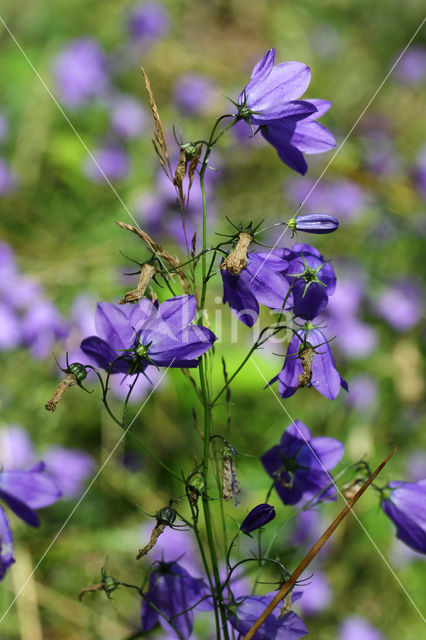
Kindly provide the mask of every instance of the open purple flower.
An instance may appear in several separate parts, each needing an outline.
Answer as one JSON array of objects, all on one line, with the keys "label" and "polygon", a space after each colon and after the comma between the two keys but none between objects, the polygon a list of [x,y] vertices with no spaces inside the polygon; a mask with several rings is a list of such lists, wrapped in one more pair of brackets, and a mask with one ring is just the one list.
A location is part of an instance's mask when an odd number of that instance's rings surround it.
[{"label": "open purple flower", "polygon": [[[194,615],[193,607],[200,601],[200,608],[212,607],[208,599],[210,591],[203,579],[194,577],[185,569],[176,562],[159,562],[157,567],[151,572],[148,591],[144,595],[141,611],[142,629],[145,632],[151,631],[159,621],[163,629],[174,637],[189,639],[192,632]],[[161,610],[161,616],[156,609]]]},{"label": "open purple flower", "polygon": [[307,172],[308,166],[303,154],[318,154],[328,151],[337,145],[335,139],[328,129],[315,121],[329,110],[331,102],[324,100],[313,99],[302,101],[311,105],[315,108],[315,112],[302,117],[287,117],[262,125],[260,129],[262,135],[276,150],[281,160],[292,169],[303,175]]},{"label": "open purple flower", "polygon": [[272,309],[281,310],[285,299],[288,294],[285,307],[288,311],[292,304],[292,295],[289,291],[289,284],[282,274],[287,268],[288,263],[283,257],[283,250],[279,249],[269,252],[252,252],[247,255],[247,265],[239,275],[233,275],[227,270],[221,270],[223,282],[223,303],[228,303],[231,310],[241,322],[250,327],[256,322],[259,314],[259,303]]},{"label": "open purple flower", "polygon": [[241,115],[247,114],[251,123],[257,125],[287,117],[300,116],[304,117],[316,111],[315,107],[308,102],[298,100],[308,87],[310,80],[310,68],[303,63],[291,61],[282,63],[274,67],[275,59],[275,49],[271,48],[253,69],[250,82],[241,93],[238,100]]},{"label": "open purple flower", "polygon": [[[306,635],[308,631],[304,623],[300,617],[292,611],[279,618],[279,606],[265,621],[255,635],[256,640],[297,640]],[[236,613],[230,616],[230,623],[241,635],[245,635],[263,612],[275,596],[275,592],[260,596],[249,596],[238,599]],[[293,593],[293,601],[301,596],[301,592],[297,593]]]},{"label": "open purple flower", "polygon": [[181,295],[167,300],[160,305],[154,304],[146,298],[132,308],[110,303],[98,303],[95,321],[98,336],[87,337],[81,344],[81,349],[102,368],[113,373],[135,373],[144,371],[149,364],[168,367],[198,367],[198,358],[208,350],[216,339],[213,333],[205,327],[191,323],[196,313],[196,302],[194,296]]},{"label": "open purple flower", "polygon": [[307,244],[298,243],[293,245],[291,251],[286,254],[288,264],[285,275],[292,286],[293,302],[294,315],[313,321],[327,305],[329,296],[333,295],[336,287],[336,279],[333,267],[330,263],[325,261],[323,257],[315,247]]},{"label": "open purple flower", "polygon": [[318,329],[313,329],[308,331],[302,330],[295,334],[290,342],[281,372],[268,383],[272,384],[278,380],[280,395],[284,398],[292,396],[300,387],[314,387],[323,395],[333,401],[337,397],[341,386],[348,392],[347,383],[340,375],[336,369],[332,352],[322,331]]},{"label": "open purple flower", "polygon": [[274,506],[268,504],[262,503],[253,508],[244,519],[240,526],[240,530],[244,533],[247,534],[264,526],[276,517]]},{"label": "open purple flower", "polygon": [[426,554],[426,479],[415,482],[409,482],[395,481],[390,483],[383,491],[384,498],[381,503],[381,506],[386,515],[393,521],[397,529],[397,537],[413,549],[421,553]]},{"label": "open purple flower", "polygon": [[[35,527],[39,526],[39,519],[35,510],[48,506],[55,502],[61,497],[61,493],[55,482],[45,471],[44,463],[40,463],[27,471],[12,470],[8,471],[0,471],[0,497],[11,510],[26,523]],[[5,572],[14,561],[13,554],[13,539],[8,519],[2,507],[0,507],[0,580],[4,576]]]},{"label": "open purple flower", "polygon": [[295,421],[284,431],[279,445],[275,445],[262,456],[261,461],[266,471],[275,481],[275,488],[284,504],[297,504],[302,498],[305,502],[317,495],[317,501],[333,500],[337,497],[334,485],[330,486],[331,478],[329,471],[337,465],[344,453],[344,445],[338,440],[328,437],[318,437],[312,438],[312,434],[306,425],[299,421]]}]

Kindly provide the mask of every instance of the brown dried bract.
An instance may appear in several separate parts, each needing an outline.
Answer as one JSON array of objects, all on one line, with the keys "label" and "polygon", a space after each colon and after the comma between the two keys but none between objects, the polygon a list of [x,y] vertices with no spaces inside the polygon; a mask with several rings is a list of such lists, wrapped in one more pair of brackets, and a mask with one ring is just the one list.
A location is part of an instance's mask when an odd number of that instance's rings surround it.
[{"label": "brown dried bract", "polygon": [[312,364],[313,358],[316,352],[313,347],[310,346],[300,351],[299,356],[302,362],[303,370],[298,379],[298,388],[307,387],[310,385],[312,377]]},{"label": "brown dried bract", "polygon": [[136,559],[139,559],[148,553],[155,545],[159,537],[164,531],[168,524],[163,522],[156,525],[152,531],[151,535],[150,540],[143,548],[139,550],[138,554],[136,555]]},{"label": "brown dried bract", "polygon": [[106,583],[105,582],[101,582],[101,583],[96,584],[85,587],[81,590],[78,596],[78,600],[81,601],[85,593],[99,591],[104,591],[106,587]]},{"label": "brown dried bract", "polygon": [[238,504],[238,495],[240,494],[241,490],[236,474],[235,469],[235,465],[232,456],[223,456],[222,463],[222,491],[224,500],[229,500],[234,497],[237,504]]},{"label": "brown dried bract", "polygon": [[220,265],[220,269],[229,271],[233,275],[239,275],[243,269],[245,269],[247,265],[247,251],[249,246],[253,240],[253,236],[245,232],[241,232],[236,246],[232,252],[228,255]]},{"label": "brown dried bract", "polygon": [[155,275],[157,271],[155,267],[150,264],[146,263],[142,265],[138,284],[136,288],[126,293],[124,297],[120,300],[120,304],[131,303],[135,302],[144,296],[146,290],[150,281]]},{"label": "brown dried bract", "polygon": [[45,405],[45,409],[49,411],[54,412],[63,395],[67,389],[79,383],[76,377],[73,373],[70,372],[65,374],[65,377],[61,381],[49,401],[47,401]]},{"label": "brown dried bract", "polygon": [[157,257],[162,258],[175,270],[185,293],[190,293],[187,281],[186,280],[184,272],[179,268],[179,262],[159,244],[152,239],[146,232],[134,226],[117,220],[116,223],[119,227],[130,231],[136,234],[154,251]]},{"label": "brown dried bract", "polygon": [[291,593],[288,593],[284,598],[282,602],[282,604],[278,618],[284,617],[286,615],[291,612],[291,608],[292,602]]}]

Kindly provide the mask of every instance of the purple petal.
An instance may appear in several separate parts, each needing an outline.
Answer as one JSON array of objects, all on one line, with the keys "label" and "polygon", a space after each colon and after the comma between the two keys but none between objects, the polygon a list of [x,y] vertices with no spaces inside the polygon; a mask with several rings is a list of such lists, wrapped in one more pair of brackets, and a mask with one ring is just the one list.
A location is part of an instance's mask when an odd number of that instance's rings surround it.
[{"label": "purple petal", "polygon": [[[116,352],[103,340],[96,336],[91,336],[91,337],[84,339],[81,344],[81,348],[83,352],[95,361],[97,365],[106,371],[110,371],[111,365],[120,355],[125,355],[124,353]],[[129,369],[129,362],[123,359],[115,363],[112,371],[115,373],[121,372],[126,374]]]},{"label": "purple petal", "polygon": [[341,459],[344,453],[344,445],[339,441],[330,437],[316,437],[310,442],[313,448],[316,452],[321,461],[321,463],[326,470],[331,470],[336,466]]},{"label": "purple petal", "polygon": [[315,355],[312,362],[312,374],[311,385],[317,389],[320,393],[331,400],[335,399],[339,393],[341,383],[339,374],[336,369],[332,353],[328,343],[324,344],[325,338],[323,334],[318,330],[314,330],[309,333],[308,339],[312,346],[317,347]]},{"label": "purple petal", "polygon": [[13,538],[12,533],[8,519],[2,507],[0,505],[0,581],[2,580],[7,570],[15,561],[13,555],[14,548],[13,545]]},{"label": "purple petal", "polygon": [[271,71],[274,65],[275,61],[275,49],[271,48],[264,56],[255,66],[253,69],[251,76],[252,80],[256,75],[260,79],[266,77]]},{"label": "purple petal", "polygon": [[130,325],[127,317],[124,311],[120,309],[117,305],[110,303],[98,303],[96,313],[95,324],[98,335],[113,349],[127,349],[134,341],[135,335]]},{"label": "purple petal", "polygon": [[250,328],[256,322],[259,312],[259,306],[257,301],[250,289],[246,280],[240,276],[230,274],[228,271],[221,270],[221,274],[224,288],[223,295],[223,304],[228,303],[233,314],[242,322]]},{"label": "purple petal", "polygon": [[328,129],[318,122],[314,122],[306,120],[298,121],[291,137],[291,144],[303,153],[314,154],[325,152],[336,146],[336,142],[334,137]]}]

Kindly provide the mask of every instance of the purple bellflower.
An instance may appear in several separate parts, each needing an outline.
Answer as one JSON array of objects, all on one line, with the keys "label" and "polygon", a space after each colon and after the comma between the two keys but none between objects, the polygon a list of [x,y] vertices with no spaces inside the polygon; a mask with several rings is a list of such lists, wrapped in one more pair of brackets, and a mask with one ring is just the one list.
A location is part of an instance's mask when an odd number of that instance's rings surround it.
[{"label": "purple bellflower", "polygon": [[111,128],[116,134],[126,140],[134,139],[141,135],[144,131],[147,120],[147,115],[145,111],[136,99],[131,96],[123,95],[115,97],[112,101],[110,111]]},{"label": "purple bellflower", "polygon": [[128,17],[127,26],[129,34],[135,41],[144,40],[152,42],[165,36],[169,30],[170,26],[170,20],[168,12],[162,4],[153,2],[139,3],[133,7]]},{"label": "purple bellflower", "polygon": [[270,381],[269,385],[278,380],[280,396],[284,398],[291,397],[300,387],[315,387],[319,393],[333,401],[339,393],[341,385],[348,392],[348,386],[346,382],[338,373],[331,350],[323,333],[318,329],[313,329],[308,331],[302,330],[295,334],[290,342],[281,372]]},{"label": "purple bellflower", "polygon": [[259,304],[280,311],[287,296],[285,310],[291,308],[293,300],[292,295],[289,291],[290,285],[282,274],[287,268],[287,261],[283,258],[284,250],[278,249],[268,252],[252,252],[247,255],[247,265],[239,275],[233,275],[227,270],[221,270],[223,282],[223,304],[228,303],[231,310],[241,322],[250,327],[256,322],[259,314]]},{"label": "purple bellflower", "polygon": [[320,571],[316,571],[313,575],[306,576],[307,582],[303,593],[303,597],[300,602],[300,606],[303,616],[315,616],[328,608],[332,600],[332,591],[330,585],[324,572]]},{"label": "purple bellflower", "polygon": [[[204,609],[211,608],[210,591],[203,579],[194,577],[184,568],[176,562],[159,562],[155,569],[151,572],[148,591],[144,595],[141,611],[142,629],[145,632],[151,631],[159,621],[162,628],[173,637],[188,639],[192,633],[194,614],[193,607],[199,602],[198,608]],[[156,609],[161,610],[161,616]]]},{"label": "purple bellflower", "polygon": [[83,106],[94,98],[104,94],[108,87],[108,80],[106,55],[96,40],[89,38],[81,38],[73,41],[55,58],[53,72],[62,102],[69,108],[77,108]]},{"label": "purple bellflower", "polygon": [[[308,633],[306,626],[298,615],[291,611],[280,618],[276,609],[265,621],[255,635],[256,640],[298,640]],[[275,592],[260,596],[248,596],[237,600],[237,606],[236,613],[230,616],[231,625],[242,635],[246,634],[275,596]],[[293,592],[292,597],[293,601],[302,596],[302,592],[297,593]]]},{"label": "purple bellflower", "polygon": [[253,508],[240,524],[240,529],[245,535],[264,526],[274,519],[276,515],[274,507],[268,504],[262,503]]},{"label": "purple bellflower", "polygon": [[85,162],[83,168],[84,173],[89,180],[96,183],[102,183],[107,180],[112,181],[124,179],[128,174],[130,170],[130,160],[126,151],[120,146],[116,144],[110,144],[99,148],[93,152],[93,157],[88,157]]},{"label": "purple bellflower", "polygon": [[289,221],[288,226],[294,231],[301,231],[314,234],[325,234],[333,232],[337,229],[339,224],[337,219],[329,214],[317,213],[312,213],[310,214],[300,215],[296,216]]},{"label": "purple bellflower", "polygon": [[392,520],[397,529],[397,537],[410,547],[420,553],[426,554],[426,479],[415,482],[409,482],[395,481],[390,483],[383,491],[383,498],[381,502],[381,506],[386,515]]},{"label": "purple bellflower", "polygon": [[316,248],[310,245],[298,243],[293,245],[291,252],[287,252],[286,256],[288,263],[285,275],[292,286],[293,302],[294,315],[313,321],[327,305],[329,296],[334,294],[336,286],[336,279],[334,270],[331,264],[325,261],[323,257]]},{"label": "purple bellflower", "polygon": [[[12,470],[8,471],[0,470],[0,497],[13,512],[26,523],[34,527],[39,527],[39,519],[35,510],[48,506],[57,501],[61,496],[61,492],[53,479],[44,472],[44,463],[40,463],[27,471]],[[7,570],[14,563],[13,552],[13,539],[7,516],[2,507],[0,507],[0,581],[4,576]]]},{"label": "purple bellflower", "polygon": [[81,344],[81,349],[102,368],[113,373],[131,373],[144,372],[149,364],[168,367],[198,367],[198,358],[208,350],[216,339],[213,333],[205,327],[191,323],[196,313],[196,302],[194,296],[181,295],[167,300],[160,305],[154,304],[146,298],[135,306],[130,307],[109,303],[100,303],[97,307],[95,322],[98,335],[85,338]]},{"label": "purple bellflower", "polygon": [[384,636],[366,620],[358,616],[350,616],[344,620],[340,628],[340,633],[337,640],[385,640]]},{"label": "purple bellflower", "polygon": [[200,74],[191,73],[181,75],[175,82],[173,93],[174,102],[181,113],[190,116],[202,114],[211,103],[214,97],[215,91],[215,84],[208,78]]},{"label": "purple bellflower", "polygon": [[303,153],[314,154],[326,151],[335,146],[335,140],[331,133],[315,120],[320,117],[330,108],[331,102],[323,100],[298,100],[310,83],[310,68],[299,62],[284,62],[274,67],[275,51],[272,47],[254,67],[250,81],[238,98],[239,116],[246,119],[250,124],[260,126],[261,135],[275,147],[282,161],[296,171],[305,175],[307,166]]},{"label": "purple bellflower", "polygon": [[328,501],[336,499],[336,491],[334,486],[328,486],[332,481],[329,471],[337,465],[344,453],[344,445],[338,440],[328,437],[312,437],[310,430],[301,421],[295,421],[284,431],[279,445],[275,445],[262,456],[261,461],[266,471],[275,481],[275,488],[284,504],[295,504],[302,500],[307,501],[316,496],[318,501]]}]

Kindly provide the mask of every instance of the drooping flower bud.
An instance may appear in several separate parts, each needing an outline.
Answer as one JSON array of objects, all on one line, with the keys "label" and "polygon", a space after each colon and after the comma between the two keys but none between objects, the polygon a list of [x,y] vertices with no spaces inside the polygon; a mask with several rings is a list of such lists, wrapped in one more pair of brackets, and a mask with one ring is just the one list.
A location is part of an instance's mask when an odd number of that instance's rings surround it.
[{"label": "drooping flower bud", "polygon": [[338,228],[339,224],[338,220],[334,217],[328,214],[315,213],[298,216],[294,216],[287,224],[292,231],[301,231],[314,234],[325,234],[333,232]]},{"label": "drooping flower bud", "polygon": [[240,529],[245,535],[264,526],[272,520],[274,519],[276,514],[273,506],[268,504],[262,503],[253,508],[246,517],[241,524]]},{"label": "drooping flower bud", "polygon": [[228,271],[232,275],[238,275],[247,267],[247,251],[249,246],[253,240],[253,236],[246,232],[240,232],[238,236],[238,241],[235,247],[223,261],[220,266],[220,269]]}]

